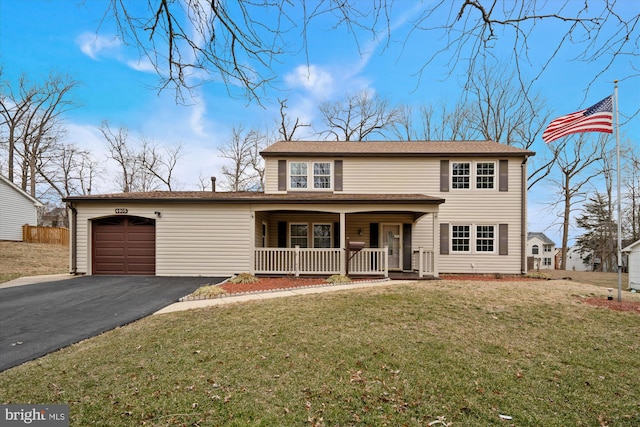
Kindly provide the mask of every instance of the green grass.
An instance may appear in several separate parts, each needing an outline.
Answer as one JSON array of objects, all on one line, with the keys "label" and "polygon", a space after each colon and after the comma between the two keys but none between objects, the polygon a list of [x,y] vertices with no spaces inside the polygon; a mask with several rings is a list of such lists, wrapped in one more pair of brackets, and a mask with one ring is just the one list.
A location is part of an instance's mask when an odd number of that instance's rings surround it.
[{"label": "green grass", "polygon": [[[417,284],[260,301],[150,317],[0,374],[0,403],[69,403],[72,425],[129,426],[133,425],[324,426],[370,425],[375,426],[425,426],[439,418],[449,426],[640,426],[640,364],[636,361],[640,346],[640,315],[591,307],[580,302],[581,295],[604,295],[599,287],[556,281],[497,283],[430,281]],[[501,414],[513,417],[511,421],[501,420]]]}]

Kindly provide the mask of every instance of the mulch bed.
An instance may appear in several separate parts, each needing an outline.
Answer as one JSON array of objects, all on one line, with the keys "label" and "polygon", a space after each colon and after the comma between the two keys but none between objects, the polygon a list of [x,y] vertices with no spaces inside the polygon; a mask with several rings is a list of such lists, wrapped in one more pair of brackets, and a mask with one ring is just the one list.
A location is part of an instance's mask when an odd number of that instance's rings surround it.
[{"label": "mulch bed", "polygon": [[326,285],[327,284],[324,278],[312,278],[290,277],[261,277],[258,282],[254,283],[238,284],[226,283],[220,286],[229,294],[266,291],[295,288],[310,286]]},{"label": "mulch bed", "polygon": [[617,299],[610,300],[603,298],[598,298],[592,297],[579,300],[588,304],[603,308],[607,308],[612,310],[626,312],[632,312],[640,314],[640,302],[632,301],[624,301],[618,302]]}]

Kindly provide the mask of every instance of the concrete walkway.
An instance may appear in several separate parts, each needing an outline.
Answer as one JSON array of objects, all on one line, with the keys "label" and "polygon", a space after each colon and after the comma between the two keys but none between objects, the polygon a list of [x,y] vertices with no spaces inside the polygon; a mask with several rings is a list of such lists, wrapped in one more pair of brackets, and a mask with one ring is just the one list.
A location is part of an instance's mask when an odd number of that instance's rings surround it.
[{"label": "concrete walkway", "polygon": [[79,277],[83,277],[79,275],[74,275],[65,273],[63,274],[43,275],[22,277],[6,282],[0,284],[0,289],[34,284],[48,282],[53,282]]},{"label": "concrete walkway", "polygon": [[377,287],[406,284],[416,282],[411,280],[386,280],[388,281],[364,282],[357,282],[349,284],[339,285],[315,286],[296,288],[288,290],[279,290],[236,295],[223,296],[209,299],[179,302],[169,305],[153,314],[164,314],[179,311],[243,302],[255,300],[260,300],[314,294],[355,289]]}]

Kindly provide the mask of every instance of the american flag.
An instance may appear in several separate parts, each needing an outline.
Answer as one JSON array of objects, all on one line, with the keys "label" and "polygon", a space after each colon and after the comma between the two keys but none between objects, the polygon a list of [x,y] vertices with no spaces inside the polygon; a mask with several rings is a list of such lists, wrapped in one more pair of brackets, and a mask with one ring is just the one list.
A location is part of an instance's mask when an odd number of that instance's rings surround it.
[{"label": "american flag", "polygon": [[608,96],[596,104],[586,109],[557,118],[550,123],[542,135],[543,139],[547,144],[557,139],[573,133],[594,132],[613,133],[612,118],[612,96]]}]

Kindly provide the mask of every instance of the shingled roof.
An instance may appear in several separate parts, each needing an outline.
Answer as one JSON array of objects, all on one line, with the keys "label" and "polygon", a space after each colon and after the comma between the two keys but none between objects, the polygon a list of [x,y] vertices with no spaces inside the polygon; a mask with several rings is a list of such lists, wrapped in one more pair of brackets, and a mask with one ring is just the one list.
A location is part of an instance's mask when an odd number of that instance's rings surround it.
[{"label": "shingled roof", "polygon": [[281,141],[273,144],[260,153],[264,157],[313,156],[324,155],[346,157],[356,156],[361,157],[396,157],[411,156],[434,157],[489,156],[512,157],[535,156],[535,152],[504,144],[493,141],[356,141],[337,142],[333,141]]},{"label": "shingled roof", "polygon": [[419,194],[366,194],[302,193],[276,194],[266,194],[262,192],[223,192],[201,191],[153,191],[151,192],[121,193],[73,196],[63,198],[64,202],[85,201],[140,202],[187,202],[210,203],[248,203],[317,204],[335,203],[339,204],[354,203],[374,203],[397,204],[408,203],[417,204],[439,204],[444,203],[445,199]]}]

